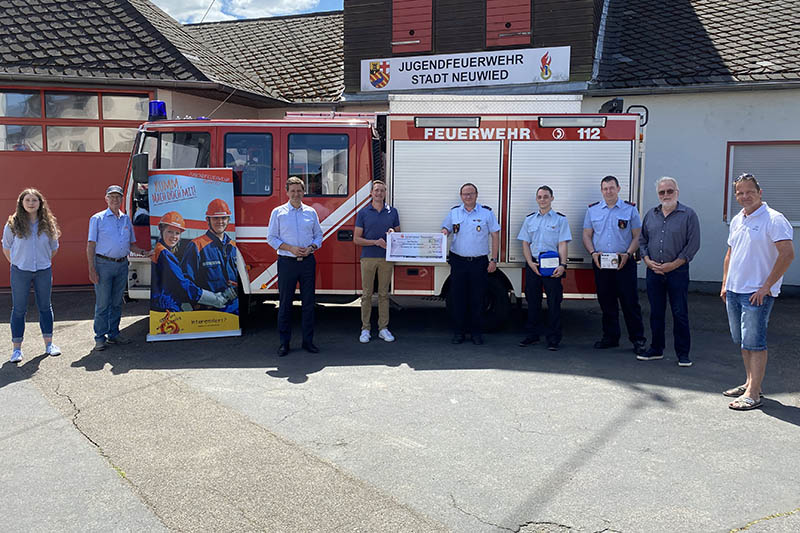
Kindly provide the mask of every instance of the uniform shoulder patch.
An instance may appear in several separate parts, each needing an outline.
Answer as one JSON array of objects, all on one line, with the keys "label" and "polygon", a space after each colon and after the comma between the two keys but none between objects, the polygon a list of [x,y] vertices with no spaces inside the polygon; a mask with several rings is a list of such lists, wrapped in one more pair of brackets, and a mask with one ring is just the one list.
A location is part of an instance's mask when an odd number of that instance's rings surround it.
[{"label": "uniform shoulder patch", "polygon": [[556,212],[556,214],[562,217],[566,217],[566,215],[564,215],[564,214],[560,212]]},{"label": "uniform shoulder patch", "polygon": [[589,207],[593,207],[599,204],[601,202],[599,201],[592,203],[587,206]]},{"label": "uniform shoulder patch", "polygon": [[212,243],[212,239],[205,234],[204,234],[192,240],[197,248],[198,252],[208,245]]},{"label": "uniform shoulder patch", "polygon": [[635,202],[631,202],[626,200],[623,202],[628,205],[634,206],[635,208],[636,204]]}]

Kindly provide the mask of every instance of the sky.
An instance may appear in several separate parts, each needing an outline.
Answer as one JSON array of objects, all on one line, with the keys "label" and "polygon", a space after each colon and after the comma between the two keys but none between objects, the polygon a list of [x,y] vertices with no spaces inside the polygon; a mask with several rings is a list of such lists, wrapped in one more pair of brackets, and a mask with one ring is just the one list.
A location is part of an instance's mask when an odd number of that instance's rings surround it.
[{"label": "sky", "polygon": [[337,10],[342,10],[343,0],[212,0],[196,0],[150,0],[156,5],[181,23],[199,23],[208,9],[208,13],[203,22],[265,17]]}]

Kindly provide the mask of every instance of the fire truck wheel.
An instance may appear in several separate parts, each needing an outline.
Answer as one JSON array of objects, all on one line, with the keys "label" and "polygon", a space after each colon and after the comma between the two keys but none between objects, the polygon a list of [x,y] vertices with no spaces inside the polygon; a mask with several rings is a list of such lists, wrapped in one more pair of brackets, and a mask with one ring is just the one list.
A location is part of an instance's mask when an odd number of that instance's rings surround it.
[{"label": "fire truck wheel", "polygon": [[507,325],[510,315],[511,305],[508,288],[500,277],[494,275],[489,277],[489,283],[484,303],[483,318],[483,326],[486,331],[496,331],[502,329]]}]

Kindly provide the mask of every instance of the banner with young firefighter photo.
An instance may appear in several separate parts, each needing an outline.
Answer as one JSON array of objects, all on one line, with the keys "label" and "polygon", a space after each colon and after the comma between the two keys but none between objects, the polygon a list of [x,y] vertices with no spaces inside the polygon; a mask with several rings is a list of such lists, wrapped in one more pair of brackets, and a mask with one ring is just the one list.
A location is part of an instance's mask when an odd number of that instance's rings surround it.
[{"label": "banner with young firefighter photo", "polygon": [[235,232],[232,171],[227,169],[175,169],[150,171],[148,184],[151,236],[156,242],[152,258],[151,277],[150,324],[147,341],[153,341],[233,336],[241,335],[237,290],[237,249],[233,239]]}]

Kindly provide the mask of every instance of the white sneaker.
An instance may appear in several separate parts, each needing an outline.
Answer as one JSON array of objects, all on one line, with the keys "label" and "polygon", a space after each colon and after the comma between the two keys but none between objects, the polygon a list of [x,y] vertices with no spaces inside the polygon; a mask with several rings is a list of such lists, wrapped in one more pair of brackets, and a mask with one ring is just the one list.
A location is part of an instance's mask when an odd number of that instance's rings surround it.
[{"label": "white sneaker", "polygon": [[14,349],[12,355],[10,359],[10,362],[15,363],[22,361],[23,357],[22,351],[19,349]]},{"label": "white sneaker", "polygon": [[369,330],[361,330],[361,335],[360,333],[359,341],[362,343],[366,343],[370,342],[371,336],[371,334]]},{"label": "white sneaker", "polygon": [[58,356],[62,354],[60,348],[56,345],[52,343],[47,347],[46,351],[47,355],[52,356]]},{"label": "white sneaker", "polygon": [[395,338],[387,328],[385,328],[380,330],[379,334],[379,338],[380,338],[387,342],[391,342],[395,341]]}]

